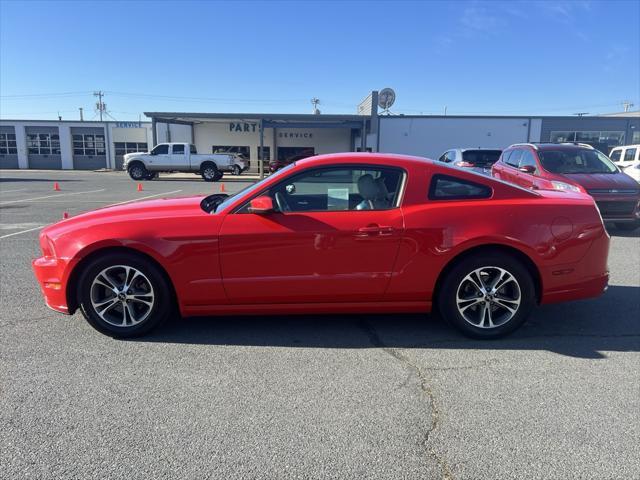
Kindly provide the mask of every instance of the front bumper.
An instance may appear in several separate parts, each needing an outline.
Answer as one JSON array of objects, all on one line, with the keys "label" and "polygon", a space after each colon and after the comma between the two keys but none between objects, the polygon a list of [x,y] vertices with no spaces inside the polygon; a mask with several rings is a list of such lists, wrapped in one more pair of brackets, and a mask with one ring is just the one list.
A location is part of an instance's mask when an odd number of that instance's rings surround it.
[{"label": "front bumper", "polygon": [[45,299],[46,305],[50,308],[58,312],[65,314],[70,314],[66,293],[66,281],[65,274],[68,270],[68,263],[62,259],[50,257],[41,257],[33,260],[32,265],[35,275]]}]

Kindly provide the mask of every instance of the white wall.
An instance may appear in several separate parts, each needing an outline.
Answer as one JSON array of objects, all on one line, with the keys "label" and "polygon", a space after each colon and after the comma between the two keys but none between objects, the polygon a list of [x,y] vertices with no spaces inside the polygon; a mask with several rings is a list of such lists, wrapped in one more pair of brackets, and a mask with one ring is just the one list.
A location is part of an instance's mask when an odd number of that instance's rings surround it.
[{"label": "white wall", "polygon": [[[212,153],[212,145],[229,146],[246,146],[250,147],[251,160],[257,160],[258,148],[260,144],[259,122],[248,122],[248,131],[244,127],[239,130],[230,127],[230,123],[237,123],[230,121],[222,121],[218,122],[210,122],[194,125],[195,144],[199,153]],[[331,153],[350,151],[351,135],[349,128],[288,128],[284,127],[276,129],[276,145],[283,147],[313,147],[316,154]],[[274,150],[274,132],[272,128],[266,128],[264,136],[264,147],[270,147],[271,158],[275,158],[276,154]],[[253,123],[257,124],[254,131]]]},{"label": "white wall", "polygon": [[[191,143],[191,125],[174,124],[156,123],[157,139],[157,143],[178,142]],[[167,134],[167,128],[169,128],[170,134],[170,139]]]},{"label": "white wall", "polygon": [[529,119],[525,117],[521,118],[467,118],[445,117],[407,117],[395,116],[391,117],[380,117],[380,152],[395,153],[423,156],[436,159],[445,151],[452,148],[470,148],[474,147],[495,148],[504,148],[513,143],[532,141],[539,141],[541,120],[533,119],[529,135]]}]

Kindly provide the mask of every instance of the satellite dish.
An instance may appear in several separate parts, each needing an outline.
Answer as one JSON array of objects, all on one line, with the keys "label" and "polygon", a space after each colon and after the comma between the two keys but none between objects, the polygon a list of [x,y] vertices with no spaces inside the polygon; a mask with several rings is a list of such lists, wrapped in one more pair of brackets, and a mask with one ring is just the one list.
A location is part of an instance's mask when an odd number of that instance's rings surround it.
[{"label": "satellite dish", "polygon": [[383,109],[384,111],[388,111],[390,107],[394,104],[396,95],[393,89],[389,88],[384,88],[379,92],[378,99],[378,103],[379,107]]}]

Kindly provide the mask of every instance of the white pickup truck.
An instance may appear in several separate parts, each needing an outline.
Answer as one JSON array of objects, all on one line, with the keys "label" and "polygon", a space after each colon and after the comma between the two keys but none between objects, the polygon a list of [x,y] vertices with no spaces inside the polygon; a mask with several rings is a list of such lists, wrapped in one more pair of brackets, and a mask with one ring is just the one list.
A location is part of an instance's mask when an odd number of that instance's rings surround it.
[{"label": "white pickup truck", "polygon": [[205,181],[217,181],[221,179],[224,172],[239,174],[249,168],[248,162],[238,154],[232,153],[206,154],[198,154],[194,145],[187,143],[160,143],[149,152],[143,152],[131,153],[124,155],[123,169],[128,172],[131,178],[135,180],[153,179],[161,172],[191,172],[201,175]]}]

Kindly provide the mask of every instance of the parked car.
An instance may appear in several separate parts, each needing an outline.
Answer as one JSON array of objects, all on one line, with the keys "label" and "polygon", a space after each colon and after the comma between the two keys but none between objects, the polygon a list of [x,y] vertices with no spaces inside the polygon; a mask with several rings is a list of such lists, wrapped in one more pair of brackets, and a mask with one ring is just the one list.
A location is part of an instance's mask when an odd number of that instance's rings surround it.
[{"label": "parked car", "polygon": [[609,237],[592,198],[580,192],[534,191],[427,159],[388,154],[348,153],[318,156],[296,162],[233,196],[221,194],[145,201],[109,207],[75,216],[45,228],[40,235],[41,256],[32,263],[48,307],[70,315],[79,308],[92,327],[117,338],[141,335],[160,325],[177,308],[181,315],[427,312],[436,306],[445,318],[466,335],[492,339],[512,332],[524,322],[533,306],[599,296],[607,286]]},{"label": "parked car", "polygon": [[630,145],[626,146],[623,146],[612,148],[609,154],[609,158],[621,169],[624,170],[624,168],[631,166],[636,162],[640,161],[640,145]]},{"label": "parked car", "polygon": [[565,143],[560,144],[549,143],[545,144],[520,144],[512,145],[504,151],[499,161],[495,163],[492,169],[492,176],[528,188],[542,190],[547,189],[580,192],[586,192],[593,196],[604,220],[615,224],[617,228],[624,230],[633,230],[640,227],[640,188],[637,182],[621,171],[606,155],[587,144]]},{"label": "parked car", "polygon": [[297,161],[313,156],[313,152],[312,151],[308,153],[304,153],[292,156],[285,159],[274,159],[269,162],[269,172],[273,173]]},{"label": "parked car", "polygon": [[640,183],[640,145],[627,145],[629,146],[614,147],[611,151],[609,156],[614,163],[626,174],[633,178],[635,180]]},{"label": "parked car", "polygon": [[198,154],[195,146],[187,143],[160,143],[149,152],[143,152],[131,153],[124,155],[123,169],[128,172],[131,178],[135,180],[151,179],[161,172],[194,172],[202,176],[205,181],[217,181],[221,179],[224,172],[232,172],[243,171],[248,168],[248,162],[239,155],[232,153],[210,154]]},{"label": "parked car", "polygon": [[491,174],[491,167],[499,158],[502,152],[498,149],[474,148],[457,148],[446,151],[440,156],[438,160],[445,163],[449,163],[457,167],[470,169],[479,173],[489,175]]}]

